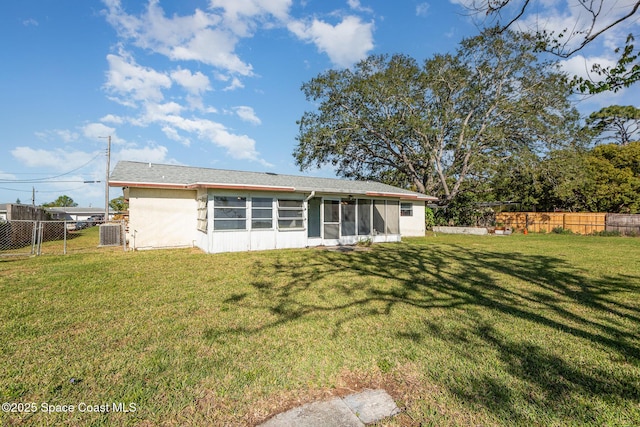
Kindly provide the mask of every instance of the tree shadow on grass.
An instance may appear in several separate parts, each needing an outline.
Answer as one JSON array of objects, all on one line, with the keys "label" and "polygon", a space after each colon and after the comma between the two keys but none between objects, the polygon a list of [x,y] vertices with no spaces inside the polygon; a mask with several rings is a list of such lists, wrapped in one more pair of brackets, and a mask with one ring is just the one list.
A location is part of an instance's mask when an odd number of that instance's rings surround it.
[{"label": "tree shadow on grass", "polygon": [[[640,389],[640,304],[640,277],[628,275],[604,276],[582,272],[563,259],[554,256],[510,253],[451,245],[427,246],[399,244],[379,246],[370,251],[342,253],[310,249],[307,257],[275,262],[256,261],[253,267],[251,286],[261,302],[259,308],[269,310],[271,320],[257,326],[238,326],[220,331],[214,335],[251,334],[309,317],[357,310],[360,316],[385,316],[401,305],[424,311],[424,329],[398,332],[399,346],[404,342],[420,343],[427,336],[468,351],[468,341],[479,343],[478,351],[490,351],[498,356],[500,373],[466,373],[463,381],[448,381],[445,386],[463,401],[480,405],[500,418],[522,423],[530,421],[532,408],[542,413],[555,412],[563,419],[575,418],[579,422],[592,422],[600,416],[597,408],[585,403],[591,397],[635,408],[635,416],[639,415]],[[479,311],[493,315],[501,322],[517,321],[569,336],[574,346],[592,346],[610,357],[608,362],[622,367],[612,372],[609,366],[588,362],[583,367],[569,356],[562,355],[547,345],[537,345],[518,334],[509,335],[482,319],[467,325],[465,330],[453,333],[429,318],[433,310],[456,310]],[[343,325],[351,321],[351,316],[336,316],[334,334],[339,334]],[[247,294],[227,302],[249,304]],[[516,390],[504,375],[516,380],[520,386]],[[535,420],[544,422],[539,413]],[[460,358],[471,357],[459,353]],[[557,418],[547,420],[553,424]]]}]

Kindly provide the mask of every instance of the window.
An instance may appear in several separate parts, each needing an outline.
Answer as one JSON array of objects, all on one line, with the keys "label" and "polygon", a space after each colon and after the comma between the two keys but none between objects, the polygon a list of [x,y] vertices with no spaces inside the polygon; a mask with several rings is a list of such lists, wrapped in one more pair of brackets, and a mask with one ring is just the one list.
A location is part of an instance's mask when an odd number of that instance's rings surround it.
[{"label": "window", "polygon": [[208,216],[207,212],[208,196],[204,195],[197,200],[197,228],[198,230],[206,233],[208,226]]},{"label": "window", "polygon": [[246,230],[246,219],[247,215],[246,202],[246,197],[226,196],[214,196],[214,230]]},{"label": "window", "polygon": [[278,229],[304,229],[304,202],[301,200],[296,200],[278,199]]},{"label": "window", "polygon": [[251,201],[252,210],[251,215],[251,229],[269,229],[273,228],[273,217],[272,213],[273,209],[273,199],[269,198],[260,198],[254,197]]},{"label": "window", "polygon": [[413,216],[413,203],[409,203],[403,202],[400,206],[400,216],[404,216],[409,217]]}]

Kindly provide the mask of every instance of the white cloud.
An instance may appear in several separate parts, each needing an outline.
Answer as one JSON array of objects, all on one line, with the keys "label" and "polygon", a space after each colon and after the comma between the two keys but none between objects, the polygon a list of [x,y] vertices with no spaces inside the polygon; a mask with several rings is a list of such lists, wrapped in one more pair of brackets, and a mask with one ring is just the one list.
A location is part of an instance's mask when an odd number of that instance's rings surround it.
[{"label": "white cloud", "polygon": [[121,124],[125,122],[125,120],[123,117],[111,114],[106,114],[108,115],[104,116],[99,120],[102,122],[116,124]]},{"label": "white cloud", "polygon": [[195,73],[191,73],[191,71],[186,69],[177,69],[171,73],[171,78],[190,93],[195,95],[199,95],[211,89],[209,78],[199,71]]},{"label": "white cloud", "polygon": [[125,148],[113,154],[114,161],[122,160],[146,162],[159,163],[167,163],[167,158],[168,150],[165,146],[148,146],[141,148]]},{"label": "white cloud", "polygon": [[123,38],[132,40],[135,45],[161,54],[172,60],[191,60],[200,62],[232,72],[247,76],[252,75],[251,66],[243,62],[234,52],[238,39],[234,33],[221,25],[221,16],[204,12],[198,9],[190,16],[174,16],[170,18],[165,17],[164,12],[156,0],[149,1],[146,13],[138,17],[127,14],[123,9],[119,0],[107,0],[107,19]]},{"label": "white cloud", "polygon": [[95,153],[89,153],[77,150],[69,150],[57,149],[53,150],[35,149],[25,146],[21,146],[11,150],[12,156],[18,161],[28,167],[49,168],[60,171],[73,169],[81,166],[89,162],[95,155]]},{"label": "white cloud", "polygon": [[189,147],[191,143],[190,139],[179,134],[176,129],[172,127],[167,125],[162,127],[162,132],[170,139],[178,142],[185,146]]},{"label": "white cloud", "polygon": [[372,9],[367,7],[363,7],[360,2],[360,0],[348,0],[347,2],[350,8],[357,11],[366,12],[372,13],[374,11]]},{"label": "white cloud", "polygon": [[235,77],[231,79],[231,83],[222,90],[225,91],[231,91],[244,88],[244,84],[241,81],[241,80],[236,77]]},{"label": "white cloud", "polygon": [[320,52],[326,53],[334,64],[343,67],[348,67],[365,58],[373,48],[373,35],[374,23],[363,23],[358,16],[347,16],[338,24],[334,26],[325,22],[315,19],[309,24],[299,21],[289,23],[289,30],[302,40],[313,42]]},{"label": "white cloud", "polygon": [[185,132],[197,134],[200,139],[208,141],[217,146],[224,149],[232,157],[238,159],[259,160],[260,156],[255,147],[255,141],[246,135],[238,135],[230,133],[225,126],[219,123],[204,119],[194,118],[190,119],[174,115],[164,117],[164,122],[171,127]]},{"label": "white cloud", "polygon": [[9,173],[1,171],[0,172],[0,179],[7,180],[16,180],[18,179],[16,175]]},{"label": "white cloud", "polygon": [[[267,27],[279,22],[287,21],[292,2],[291,0],[210,0],[210,6],[213,10],[218,9],[222,11],[225,26],[235,34],[242,37],[250,36],[255,30],[258,24],[261,23]],[[271,21],[275,18],[275,23]]]},{"label": "white cloud", "polygon": [[[190,144],[191,140],[180,133],[195,134],[199,139],[209,142],[218,147],[223,149],[232,157],[237,159],[260,160],[260,156],[257,150],[255,141],[246,135],[239,135],[231,133],[223,124],[199,117],[186,118],[182,116],[184,107],[174,102],[160,104],[146,103],[144,114],[137,118],[130,118],[129,122],[135,126],[147,126],[153,124],[159,125],[165,136],[186,146]],[[236,113],[245,120],[260,123],[250,107],[242,107]]]},{"label": "white cloud", "polygon": [[566,60],[560,62],[561,69],[571,76],[578,76],[587,79],[592,79],[595,81],[599,80],[598,76],[591,72],[592,66],[595,64],[599,64],[605,68],[610,67],[615,65],[616,61],[605,57],[591,56],[593,57],[587,57],[577,54]]},{"label": "white cloud", "polygon": [[421,17],[425,17],[429,15],[430,5],[431,4],[424,2],[426,3],[419,3],[416,7],[416,15]]},{"label": "white cloud", "polygon": [[246,106],[239,106],[234,108],[234,110],[239,117],[244,121],[257,125],[261,124],[261,120],[257,117],[252,107]]},{"label": "white cloud", "polygon": [[28,18],[30,19],[27,19],[22,22],[24,26],[39,26],[39,22],[36,20],[32,18]]},{"label": "white cloud", "polygon": [[103,138],[110,136],[112,136],[112,143],[116,137],[115,132],[115,128],[107,126],[102,123],[89,123],[82,127],[83,136],[94,139]]},{"label": "white cloud", "polygon": [[131,120],[135,125],[144,126],[153,123],[163,122],[167,116],[179,116],[185,108],[176,102],[170,102],[162,104],[147,103],[145,106],[145,113],[137,120]]},{"label": "white cloud", "polygon": [[51,130],[43,131],[34,133],[39,138],[46,141],[57,140],[61,140],[67,143],[77,141],[79,136],[77,132],[72,131],[64,129],[55,129]]},{"label": "white cloud", "polygon": [[120,55],[108,54],[107,58],[109,65],[109,70],[107,73],[107,81],[105,85],[107,91],[121,97],[120,102],[127,106],[138,101],[152,101],[157,102],[163,99],[162,89],[170,88],[172,84],[170,78],[165,74],[147,67],[140,66],[127,54],[122,51]]}]

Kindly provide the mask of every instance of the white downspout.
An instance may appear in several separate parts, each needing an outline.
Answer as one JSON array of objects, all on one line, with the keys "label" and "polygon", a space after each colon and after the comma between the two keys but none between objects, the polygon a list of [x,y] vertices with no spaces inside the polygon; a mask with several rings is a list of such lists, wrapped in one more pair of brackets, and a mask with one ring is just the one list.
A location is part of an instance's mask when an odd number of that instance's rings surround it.
[{"label": "white downspout", "polygon": [[307,202],[312,198],[314,197],[316,193],[314,189],[313,192],[312,190],[310,194],[305,200],[305,202]]},{"label": "white downspout", "polygon": [[312,190],[308,197],[305,200],[305,220],[304,218],[305,224],[305,230],[307,230],[307,238],[306,236],[307,241],[305,247],[309,246],[308,238],[309,240],[308,234],[309,220],[308,216],[309,214],[308,203],[310,199],[314,197],[316,193],[315,190]]}]

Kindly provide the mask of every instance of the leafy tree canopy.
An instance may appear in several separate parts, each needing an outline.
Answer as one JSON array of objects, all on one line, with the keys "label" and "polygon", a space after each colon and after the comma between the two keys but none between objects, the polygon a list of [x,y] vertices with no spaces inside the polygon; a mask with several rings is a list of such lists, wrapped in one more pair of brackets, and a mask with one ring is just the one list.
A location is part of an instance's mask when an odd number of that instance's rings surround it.
[{"label": "leafy tree canopy", "polygon": [[636,135],[640,127],[640,109],[633,106],[623,106],[613,105],[602,109],[591,114],[586,121],[587,126],[592,130],[598,139],[605,140],[612,140],[621,145],[628,145]]},{"label": "leafy tree canopy", "polygon": [[523,173],[512,172],[513,180],[500,181],[501,174],[494,177],[496,195],[504,200],[516,200],[542,211],[560,210],[623,213],[640,213],[640,142],[632,142],[625,146],[615,144],[599,145],[589,151],[583,151],[571,149],[556,150],[549,153],[545,159],[541,159],[531,167],[525,168]]},{"label": "leafy tree canopy", "polygon": [[509,31],[502,33],[487,30],[475,38],[465,39],[454,54],[437,55],[420,65],[414,59],[404,55],[372,56],[356,65],[353,70],[330,70],[302,85],[306,99],[318,106],[317,111],[307,111],[298,122],[300,128],[294,156],[301,170],[330,163],[336,168],[339,175],[349,178],[377,180],[438,196],[445,203],[451,200],[460,192],[462,184],[471,177],[484,178],[498,163],[528,152],[540,152],[572,142],[578,131],[578,113],[568,100],[571,90],[565,75],[559,72],[555,63],[540,61],[533,52],[533,40],[527,36]]},{"label": "leafy tree canopy", "polygon": [[44,207],[74,207],[78,206],[78,204],[74,202],[72,198],[66,195],[63,195],[58,197],[55,201],[43,204]]},{"label": "leafy tree canopy", "polygon": [[[545,27],[540,27],[527,31],[537,39],[537,49],[549,52],[563,58],[569,58],[606,33],[616,31],[621,24],[637,19],[640,8],[640,0],[621,3],[609,0],[567,0],[567,6],[577,11],[574,22],[569,22],[567,27],[558,31],[549,30]],[[635,47],[633,34],[629,34],[624,44],[619,46],[614,50],[618,57],[615,65],[608,68],[596,63],[590,71],[599,78],[595,80],[576,77],[572,82],[583,93],[598,93],[606,91],[616,91],[633,84],[640,79],[640,51]],[[541,7],[554,7],[552,3],[547,4],[533,0],[469,0],[466,4],[469,9],[488,20],[489,25],[496,25],[497,31],[504,31],[515,26],[517,22],[524,22],[529,15],[538,13]]]},{"label": "leafy tree canopy", "polygon": [[118,197],[110,200],[109,204],[110,208],[118,212],[122,212],[128,210],[128,204],[125,200],[123,195]]}]

